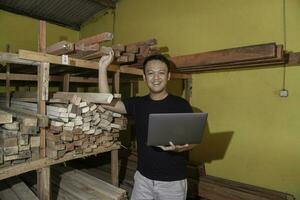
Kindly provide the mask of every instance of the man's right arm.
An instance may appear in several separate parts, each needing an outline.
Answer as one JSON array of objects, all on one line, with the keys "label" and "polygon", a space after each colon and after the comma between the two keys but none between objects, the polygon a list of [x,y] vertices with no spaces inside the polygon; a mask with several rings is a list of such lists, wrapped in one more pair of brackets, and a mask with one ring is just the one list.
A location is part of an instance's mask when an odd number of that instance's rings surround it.
[{"label": "man's right arm", "polygon": [[[113,60],[114,56],[114,54],[112,48],[109,54],[109,55],[102,56],[99,62],[99,92],[102,93],[110,93],[107,76],[107,69]],[[127,113],[126,110],[124,103],[122,101],[118,101],[114,106],[106,105],[101,105],[105,108],[114,112],[125,114]]]}]

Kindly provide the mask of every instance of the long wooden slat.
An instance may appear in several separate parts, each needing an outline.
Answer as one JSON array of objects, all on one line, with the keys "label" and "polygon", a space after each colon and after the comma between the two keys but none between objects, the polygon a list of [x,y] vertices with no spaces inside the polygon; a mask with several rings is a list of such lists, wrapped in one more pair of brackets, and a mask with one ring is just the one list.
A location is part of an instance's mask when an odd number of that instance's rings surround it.
[{"label": "long wooden slat", "polygon": [[[37,81],[37,75],[25,74],[14,74],[10,73],[9,75],[9,79],[12,81]],[[70,77],[70,82],[85,83],[98,83],[98,78],[87,77],[71,76]],[[62,82],[63,80],[63,76],[49,76],[49,81],[58,82]],[[4,73],[0,73],[0,80],[6,80],[7,75]],[[112,79],[108,79],[109,83],[112,83]]]},{"label": "long wooden slat", "polygon": [[175,64],[177,68],[205,65],[221,64],[238,62],[262,59],[272,58],[276,57],[276,43],[267,43],[269,44],[254,45],[243,47],[234,48],[221,50],[213,51],[182,56],[172,57],[171,60]]},{"label": "long wooden slat", "polygon": [[12,177],[10,178],[5,180],[7,184],[17,196],[18,196],[19,200],[38,200],[38,199],[35,195],[27,186],[20,178],[16,177]]},{"label": "long wooden slat", "polygon": [[19,64],[32,65],[36,65],[40,64],[38,62],[24,59],[20,59],[18,54],[13,53],[1,52],[0,53],[0,60],[1,62],[5,62],[15,64]]},{"label": "long wooden slat", "polygon": [[64,99],[71,100],[73,97],[75,95],[82,98],[85,101],[93,103],[110,104],[113,98],[113,95],[109,93],[89,93],[65,92],[56,92],[55,94],[54,92],[53,98],[60,99]]},{"label": "long wooden slat", "polygon": [[14,193],[10,187],[4,182],[0,182],[0,199],[3,200],[19,200],[18,196]]}]

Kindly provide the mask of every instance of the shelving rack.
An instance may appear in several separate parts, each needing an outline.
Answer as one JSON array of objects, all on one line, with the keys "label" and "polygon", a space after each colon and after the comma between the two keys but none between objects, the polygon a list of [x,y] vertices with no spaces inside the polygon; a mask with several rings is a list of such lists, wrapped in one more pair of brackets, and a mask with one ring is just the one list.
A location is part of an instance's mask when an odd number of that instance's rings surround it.
[{"label": "shelving rack", "polygon": [[[0,80],[6,80],[6,101],[9,102],[10,92],[10,80],[38,81],[37,91],[38,95],[38,113],[42,115],[46,115],[46,102],[48,98],[48,93],[49,81],[63,81],[63,91],[69,91],[69,82],[90,83],[98,83],[98,78],[78,77],[72,77],[68,74],[61,76],[49,76],[50,64],[56,64],[55,68],[63,65],[77,68],[98,70],[98,63],[94,61],[82,60],[81,59],[69,58],[69,64],[62,64],[62,57],[48,54],[45,53],[46,43],[46,25],[45,21],[40,21],[39,38],[39,52],[20,50],[18,54],[0,52],[0,62],[3,62],[15,64],[32,65],[37,67],[37,75],[31,74],[11,74],[8,66],[6,73],[0,73]],[[71,160],[106,152],[111,152],[111,173],[112,183],[118,187],[118,150],[120,146],[116,144],[108,148],[98,148],[95,152],[76,156],[70,155],[65,155],[63,158],[55,160],[45,157],[45,129],[41,129],[40,132],[41,143],[40,150],[40,159],[0,169],[0,180],[34,170],[37,170],[38,195],[40,200],[50,200],[50,166],[56,164]],[[120,86],[120,74],[126,74],[138,76],[142,76],[143,72],[142,69],[126,67],[127,66],[110,65],[108,71],[113,72],[113,76],[112,80],[114,92],[119,94]],[[185,94],[186,99],[189,101],[191,96],[192,82],[192,74],[176,73],[171,73],[171,79],[179,79],[184,82]]]}]

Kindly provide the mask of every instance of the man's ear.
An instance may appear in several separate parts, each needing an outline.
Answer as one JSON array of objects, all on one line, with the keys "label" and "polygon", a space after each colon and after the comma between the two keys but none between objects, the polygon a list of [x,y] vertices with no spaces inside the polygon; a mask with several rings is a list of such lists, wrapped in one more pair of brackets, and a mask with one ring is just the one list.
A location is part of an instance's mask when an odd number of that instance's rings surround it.
[{"label": "man's ear", "polygon": [[143,80],[146,81],[146,78],[144,72],[143,74],[142,77],[143,75]]},{"label": "man's ear", "polygon": [[168,72],[168,80],[170,80],[171,76],[171,72]]}]

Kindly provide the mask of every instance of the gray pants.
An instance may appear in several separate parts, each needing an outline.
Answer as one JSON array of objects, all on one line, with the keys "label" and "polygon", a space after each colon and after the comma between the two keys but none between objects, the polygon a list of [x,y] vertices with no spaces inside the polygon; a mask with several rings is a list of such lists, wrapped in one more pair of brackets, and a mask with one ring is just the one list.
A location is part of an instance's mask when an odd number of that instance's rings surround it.
[{"label": "gray pants", "polygon": [[149,179],[143,176],[140,172],[136,171],[135,175],[134,176],[134,186],[131,197],[131,200],[186,200],[187,192],[187,181],[186,179],[178,181],[157,181]]}]

